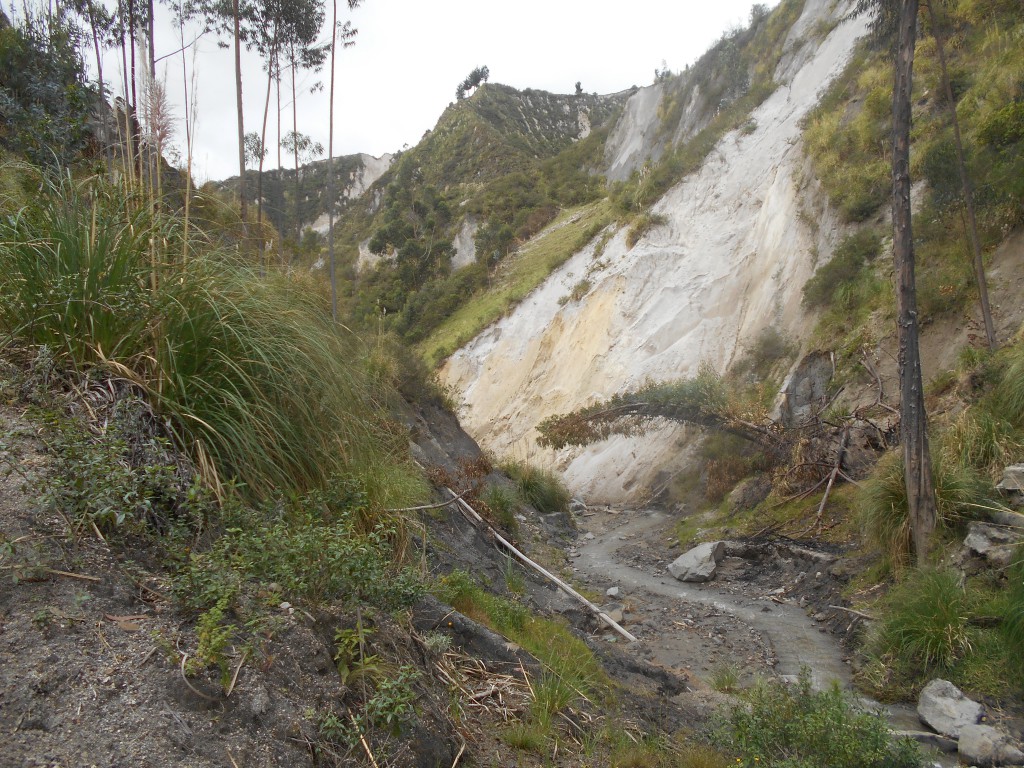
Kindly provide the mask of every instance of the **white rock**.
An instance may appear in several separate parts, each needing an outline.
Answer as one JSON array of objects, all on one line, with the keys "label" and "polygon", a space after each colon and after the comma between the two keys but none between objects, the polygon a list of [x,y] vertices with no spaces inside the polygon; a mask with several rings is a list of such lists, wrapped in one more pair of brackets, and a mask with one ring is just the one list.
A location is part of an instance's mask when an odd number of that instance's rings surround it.
[{"label": "white rock", "polygon": [[952,683],[939,679],[934,679],[928,683],[922,691],[917,708],[920,720],[939,733],[954,738],[960,738],[961,728],[978,723],[984,713],[984,706],[968,698]]},{"label": "white rock", "polygon": [[704,582],[710,580],[715,574],[718,564],[724,556],[725,550],[725,544],[721,541],[703,543],[680,556],[668,566],[668,571],[678,580],[688,582]]},{"label": "white rock", "polygon": [[612,587],[606,590],[606,596],[611,597],[618,597],[620,593],[620,589],[617,587]]},{"label": "white rock", "polygon": [[1000,766],[1019,765],[1024,763],[1024,754],[1013,743],[1009,735],[991,726],[976,724],[962,727],[958,745],[958,752],[963,761],[984,768],[991,766]]}]

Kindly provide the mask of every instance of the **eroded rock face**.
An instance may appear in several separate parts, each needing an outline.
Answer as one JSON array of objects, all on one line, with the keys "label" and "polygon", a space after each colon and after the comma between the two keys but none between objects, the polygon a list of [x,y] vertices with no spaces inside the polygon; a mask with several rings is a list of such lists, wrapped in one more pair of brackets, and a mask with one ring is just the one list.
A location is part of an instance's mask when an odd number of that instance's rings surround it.
[{"label": "eroded rock face", "polygon": [[723,541],[705,543],[693,548],[679,557],[669,565],[668,569],[672,576],[678,580],[686,582],[705,582],[713,578],[719,564],[725,555],[726,546]]},{"label": "eroded rock face", "polygon": [[927,684],[920,695],[918,706],[918,714],[921,720],[935,731],[949,737],[959,739],[963,728],[978,723],[984,713],[984,706],[968,698],[953,683],[936,678]]},{"label": "eroded rock face", "polygon": [[[722,371],[770,325],[789,338],[799,337],[804,319],[800,290],[815,269],[815,253],[829,253],[838,239],[838,222],[821,201],[804,199],[805,159],[800,142],[801,122],[830,81],[842,71],[867,25],[864,15],[838,25],[823,41],[780,74],[782,86],[752,113],[752,132],[732,132],[723,137],[698,171],[684,178],[652,208],[664,220],[631,245],[625,229],[618,230],[597,254],[597,238],[571,257],[515,309],[450,357],[439,376],[460,395],[459,420],[482,446],[500,455],[527,455],[558,466],[571,490],[591,503],[628,504],[656,489],[659,472],[676,470],[687,463],[680,446],[688,442],[688,433],[679,425],[657,427],[642,435],[618,436],[586,448],[547,454],[537,447],[535,426],[549,416],[569,412],[644,384],[694,375],[703,360]],[[647,119],[656,120],[655,90],[643,89],[625,109],[638,132],[618,146],[623,169],[631,166],[646,144]],[[820,19],[833,19],[836,10],[827,0],[806,0],[798,29],[813,29]],[[560,302],[585,275],[593,287],[580,301]],[[814,228],[800,212],[817,205]]]},{"label": "eroded rock face", "polygon": [[963,543],[962,560],[966,563],[972,560],[980,560],[987,568],[1006,568],[1013,560],[1015,550],[1022,540],[1023,531],[972,521],[969,525],[968,534]]}]

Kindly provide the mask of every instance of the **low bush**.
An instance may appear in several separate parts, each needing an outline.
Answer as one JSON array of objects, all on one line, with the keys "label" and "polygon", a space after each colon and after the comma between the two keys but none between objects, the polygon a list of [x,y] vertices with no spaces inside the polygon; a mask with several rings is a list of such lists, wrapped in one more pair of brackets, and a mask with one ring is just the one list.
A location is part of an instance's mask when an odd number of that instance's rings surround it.
[{"label": "low bush", "polygon": [[923,763],[917,745],[909,739],[893,740],[883,716],[863,710],[846,698],[837,685],[825,691],[812,690],[809,672],[805,670],[795,685],[789,685],[776,681],[761,681],[746,693],[745,700],[730,709],[716,739],[722,747],[736,755],[736,765],[745,768],[915,768]]},{"label": "low bush", "polygon": [[844,239],[836,249],[832,259],[825,264],[821,265],[803,287],[803,303],[806,308],[830,305],[841,288],[850,284],[858,277],[865,264],[878,255],[882,241],[878,234],[871,230],[861,230]]}]

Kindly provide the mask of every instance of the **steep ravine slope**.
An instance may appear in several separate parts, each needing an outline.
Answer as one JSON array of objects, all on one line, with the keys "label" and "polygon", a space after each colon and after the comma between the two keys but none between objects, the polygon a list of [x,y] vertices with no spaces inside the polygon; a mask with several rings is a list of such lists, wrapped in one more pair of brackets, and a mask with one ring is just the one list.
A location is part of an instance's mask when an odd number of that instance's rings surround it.
[{"label": "steep ravine slope", "polygon": [[[662,380],[691,375],[703,359],[722,369],[766,326],[774,326],[791,338],[800,335],[800,290],[813,269],[817,253],[830,251],[837,229],[821,202],[807,197],[800,122],[832,79],[841,72],[867,25],[864,18],[839,23],[816,49],[804,43],[809,32],[844,14],[828,0],[808,0],[786,43],[788,51],[774,77],[781,85],[753,114],[747,130],[726,133],[699,170],[670,190],[652,209],[666,220],[628,248],[625,231],[616,232],[598,259],[592,244],[578,253],[510,314],[452,356],[440,375],[460,395],[462,424],[483,446],[500,454],[537,457],[535,425],[547,416],[574,409],[648,380]],[[679,462],[680,427],[666,427],[638,438],[616,438],[581,451],[563,452],[557,457],[572,490],[593,502],[616,503],[636,498],[637,492],[657,485],[657,473]],[[625,110],[638,132],[645,132],[644,120],[658,120],[655,108]],[[620,146],[632,156],[615,159],[612,166],[636,165],[636,148],[644,139],[625,137]],[[558,302],[585,276],[592,285],[580,301]],[[652,101],[644,88],[631,98]],[[814,216],[800,215],[814,207]]]}]

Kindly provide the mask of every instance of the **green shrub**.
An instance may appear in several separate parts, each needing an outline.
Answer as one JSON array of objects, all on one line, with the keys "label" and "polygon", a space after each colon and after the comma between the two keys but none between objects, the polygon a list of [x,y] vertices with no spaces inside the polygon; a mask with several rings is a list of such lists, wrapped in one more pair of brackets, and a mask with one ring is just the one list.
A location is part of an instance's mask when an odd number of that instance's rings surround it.
[{"label": "green shrub", "polygon": [[482,500],[493,514],[498,523],[507,531],[514,532],[519,526],[515,516],[519,503],[516,493],[506,486],[500,485],[488,485],[482,496]]},{"label": "green shrub", "polygon": [[805,307],[817,307],[830,305],[840,289],[853,283],[859,275],[864,265],[878,255],[882,240],[877,233],[871,230],[861,230],[844,239],[836,249],[832,259],[827,263],[819,267],[803,288],[803,303]]},{"label": "green shrub", "polygon": [[423,589],[415,572],[397,567],[393,543],[401,535],[396,525],[379,521],[367,527],[367,497],[359,482],[335,480],[324,490],[314,490],[302,497],[254,510],[234,505],[223,512],[225,530],[208,551],[193,553],[176,580],[176,592],[187,606],[202,611],[227,595],[233,598],[246,582],[279,584],[284,597],[318,602],[336,600],[352,603],[367,602],[383,607],[404,607],[414,602]]},{"label": "green shrub", "polygon": [[791,686],[775,681],[761,681],[746,693],[746,701],[731,707],[717,738],[721,746],[737,755],[736,765],[751,768],[915,768],[923,763],[916,744],[908,739],[892,741],[884,718],[879,714],[863,711],[847,699],[837,686],[818,692],[812,690],[809,672],[805,669],[796,684]]},{"label": "green shrub", "polygon": [[957,571],[925,569],[912,572],[904,581],[894,587],[886,599],[885,614],[880,630],[879,644],[881,652],[899,658],[903,664],[924,671],[946,671],[959,659],[971,651],[968,620],[969,616],[969,601]]}]

